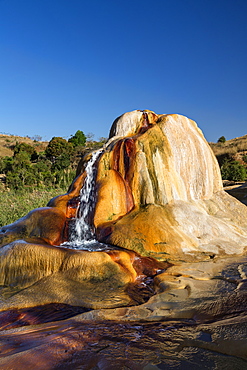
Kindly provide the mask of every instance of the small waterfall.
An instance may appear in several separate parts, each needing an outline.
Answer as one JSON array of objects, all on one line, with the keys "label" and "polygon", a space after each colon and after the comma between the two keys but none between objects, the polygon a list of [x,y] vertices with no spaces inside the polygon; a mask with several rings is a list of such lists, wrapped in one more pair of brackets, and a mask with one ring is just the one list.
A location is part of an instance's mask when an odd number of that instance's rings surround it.
[{"label": "small waterfall", "polygon": [[96,240],[93,228],[89,223],[89,215],[93,210],[95,206],[96,199],[95,194],[96,172],[95,163],[102,152],[102,148],[96,152],[94,152],[91,158],[88,162],[85,169],[87,175],[80,193],[80,204],[77,213],[77,218],[75,219],[75,223],[72,230],[70,234],[69,241],[63,244],[65,246],[69,248],[77,249],[96,250],[100,250],[105,249],[106,246]]},{"label": "small waterfall", "polygon": [[95,196],[94,192],[95,182],[95,173],[96,169],[95,169],[94,165],[97,159],[101,153],[101,151],[98,151],[93,154],[91,158],[88,162],[85,169],[87,175],[85,179],[84,184],[81,190],[80,197],[80,205],[78,210],[74,233],[71,237],[71,242],[76,244],[94,239],[94,233],[89,224],[88,219],[90,212],[93,208],[95,204]]}]

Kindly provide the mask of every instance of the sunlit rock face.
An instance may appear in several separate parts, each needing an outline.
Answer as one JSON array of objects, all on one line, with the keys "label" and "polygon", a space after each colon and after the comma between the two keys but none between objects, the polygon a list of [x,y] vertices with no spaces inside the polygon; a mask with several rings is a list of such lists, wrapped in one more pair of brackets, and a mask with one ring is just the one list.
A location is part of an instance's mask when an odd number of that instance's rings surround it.
[{"label": "sunlit rock face", "polygon": [[[101,369],[202,368],[225,368],[226,356],[229,368],[246,368],[247,288],[247,207],[223,191],[218,164],[196,123],[181,115],[158,115],[150,111],[133,111],[114,120],[108,141],[93,163],[94,154],[84,158],[78,166],[77,176],[67,194],[52,199],[46,207],[31,211],[27,216],[0,229],[0,369],[55,369],[76,368]],[[92,194],[85,201],[90,203],[88,217],[89,227],[95,230],[97,240],[105,243],[104,250],[93,251],[68,249],[64,244],[71,236],[71,229],[78,214],[79,205],[83,204],[81,195],[89,176],[89,166],[94,174]]]},{"label": "sunlit rock face", "polygon": [[110,132],[111,136],[104,152],[99,161],[97,177],[97,200],[94,217],[94,222],[100,240],[158,258],[165,259],[190,258],[191,255],[199,257],[221,254],[242,254],[247,244],[247,208],[228,195],[223,190],[219,167],[216,159],[202,133],[194,121],[180,115],[158,115],[149,111],[134,111],[123,115],[114,122]]},{"label": "sunlit rock face", "polygon": [[[110,137],[94,165],[96,174],[93,196],[95,201],[88,217],[91,225],[96,231],[96,236],[99,241],[134,251],[144,256],[150,256],[160,260],[189,260],[210,258],[215,255],[242,255],[247,245],[247,207],[223,191],[219,167],[216,159],[202,133],[195,122],[183,116],[175,114],[159,115],[147,110],[126,113],[115,120],[110,131]],[[0,232],[0,243],[4,245],[19,239],[34,243],[45,243],[51,245],[59,245],[68,239],[70,220],[76,217],[80,192],[87,175],[85,168],[91,156],[87,156],[78,167],[78,176],[72,184],[67,194],[54,198],[48,203],[48,207],[30,212],[27,216],[11,225],[2,228]]]}]

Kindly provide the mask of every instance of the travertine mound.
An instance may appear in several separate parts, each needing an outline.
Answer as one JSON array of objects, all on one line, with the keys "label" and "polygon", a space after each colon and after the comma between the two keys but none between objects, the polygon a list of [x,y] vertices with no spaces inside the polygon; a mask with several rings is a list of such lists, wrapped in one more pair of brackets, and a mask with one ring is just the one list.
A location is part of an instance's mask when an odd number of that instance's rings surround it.
[{"label": "travertine mound", "polygon": [[239,202],[224,192],[219,167],[217,161],[202,133],[195,122],[183,116],[175,114],[169,115],[158,115],[149,111],[134,111],[123,115],[114,122],[111,131],[111,136],[105,151],[99,160],[97,178],[97,199],[94,220],[99,240],[137,251],[144,255],[150,255],[156,258],[187,259],[191,256],[199,258],[220,254],[243,254],[247,245],[247,208]]},{"label": "travertine mound", "polygon": [[[94,193],[96,199],[95,208],[91,212],[89,219],[96,232],[97,240],[138,252],[144,256],[151,256],[161,260],[189,260],[210,258],[215,255],[244,255],[247,244],[247,207],[223,191],[219,167],[213,152],[194,121],[178,114],[158,115],[150,111],[134,111],[125,114],[114,121],[110,133],[110,137],[101,155],[95,164],[96,168],[96,182]],[[51,245],[59,245],[68,239],[70,219],[75,216],[79,193],[86,177],[85,164],[89,156],[79,165],[78,175],[67,194],[52,199],[47,207],[32,211],[27,216],[11,225],[2,228],[0,235],[1,245],[6,245],[15,240],[20,239],[33,243],[45,243]]]},{"label": "travertine mound", "polygon": [[[245,254],[247,243],[247,207],[223,191],[218,164],[202,133],[193,121],[180,115],[158,115],[150,111],[134,111],[123,115],[113,122],[109,140],[96,164],[95,190],[96,204],[89,217],[99,240],[113,245],[106,250],[94,252],[67,249],[60,245],[68,239],[71,219],[75,217],[80,191],[87,175],[85,168],[88,157],[78,166],[78,175],[67,194],[52,199],[46,207],[31,211],[27,216],[0,229],[0,369],[44,369],[84,368],[93,369],[134,368],[138,369],[169,368],[225,368],[227,362],[229,368],[246,368],[247,258]],[[82,313],[71,319],[55,322],[54,309],[60,307],[59,319],[63,318],[64,306],[69,310],[80,307]],[[48,306],[51,317],[46,323]],[[172,264],[157,261],[171,260]]]}]

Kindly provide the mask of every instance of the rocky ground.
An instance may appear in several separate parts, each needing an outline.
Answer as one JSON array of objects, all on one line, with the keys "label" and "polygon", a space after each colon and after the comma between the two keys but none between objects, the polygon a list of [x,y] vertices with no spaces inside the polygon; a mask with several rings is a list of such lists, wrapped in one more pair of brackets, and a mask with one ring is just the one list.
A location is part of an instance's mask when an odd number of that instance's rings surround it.
[{"label": "rocky ground", "polygon": [[[85,309],[62,305],[41,306],[32,311],[32,309],[3,311],[0,316],[2,327],[0,334],[0,349],[1,353],[0,364],[1,369],[115,369],[199,369],[245,369],[247,365],[247,340],[246,336],[247,324],[246,316],[247,302],[246,294],[247,284],[247,258],[226,258],[191,264],[183,263],[169,267],[162,273],[155,276],[153,280],[153,292],[146,302],[136,305],[99,309]],[[63,320],[66,315],[71,318]]]},{"label": "rocky ground", "polygon": [[229,194],[233,196],[237,199],[239,200],[246,205],[247,205],[247,182],[243,182],[245,183],[237,184],[233,185],[224,187],[224,190],[228,192]]}]

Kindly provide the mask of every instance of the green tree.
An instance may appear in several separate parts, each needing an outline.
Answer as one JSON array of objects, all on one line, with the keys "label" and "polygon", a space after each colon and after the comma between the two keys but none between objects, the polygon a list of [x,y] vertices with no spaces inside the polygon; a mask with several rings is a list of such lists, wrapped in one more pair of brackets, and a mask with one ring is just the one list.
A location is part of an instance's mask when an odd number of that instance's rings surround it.
[{"label": "green tree", "polygon": [[86,137],[82,131],[78,130],[75,134],[75,135],[71,137],[68,141],[70,143],[75,147],[80,146],[78,145],[83,146],[84,146],[86,142]]},{"label": "green tree", "polygon": [[50,161],[46,159],[41,159],[32,165],[32,170],[35,175],[35,176],[36,181],[35,182],[38,188],[46,187],[45,186],[45,185],[50,186],[54,184],[53,179],[54,179],[54,175],[51,172],[51,167],[52,165]]},{"label": "green tree", "polygon": [[221,136],[218,140],[217,142],[220,143],[225,143],[226,142],[226,138],[223,136]]},{"label": "green tree", "polygon": [[19,175],[18,173],[12,172],[8,172],[8,174],[6,176],[6,184],[8,188],[16,190],[21,189],[23,188],[23,184],[22,180]]},{"label": "green tree", "polygon": [[14,170],[18,170],[20,168],[30,168],[31,166],[30,154],[29,153],[24,151],[21,151],[16,154],[15,155],[13,159],[12,166],[12,167]]},{"label": "green tree", "polygon": [[6,183],[8,187],[15,189],[23,187],[26,185],[34,185],[36,182],[36,178],[34,175],[32,168],[32,164],[30,160],[30,156],[29,152],[21,151],[17,153],[14,155],[12,162],[9,162],[9,167],[7,172],[6,170]]},{"label": "green tree", "polygon": [[11,171],[13,167],[13,157],[9,157],[7,156],[0,159],[0,172],[5,174],[9,171]]},{"label": "green tree", "polygon": [[64,169],[68,167],[69,167],[70,163],[70,155],[67,153],[62,153],[61,155],[57,157],[52,165],[52,170],[54,171],[58,170],[59,171]]},{"label": "green tree", "polygon": [[37,159],[38,157],[37,150],[36,152],[35,148],[30,145],[26,143],[17,143],[14,148],[14,155],[15,157],[18,153],[23,152],[28,153],[30,158],[32,161]]},{"label": "green tree", "polygon": [[73,148],[72,144],[67,142],[67,140],[66,140],[61,137],[53,137],[48,144],[48,145],[45,151],[45,154],[47,158],[51,159],[51,160],[56,158],[63,154],[66,154],[71,155],[73,150]]}]

